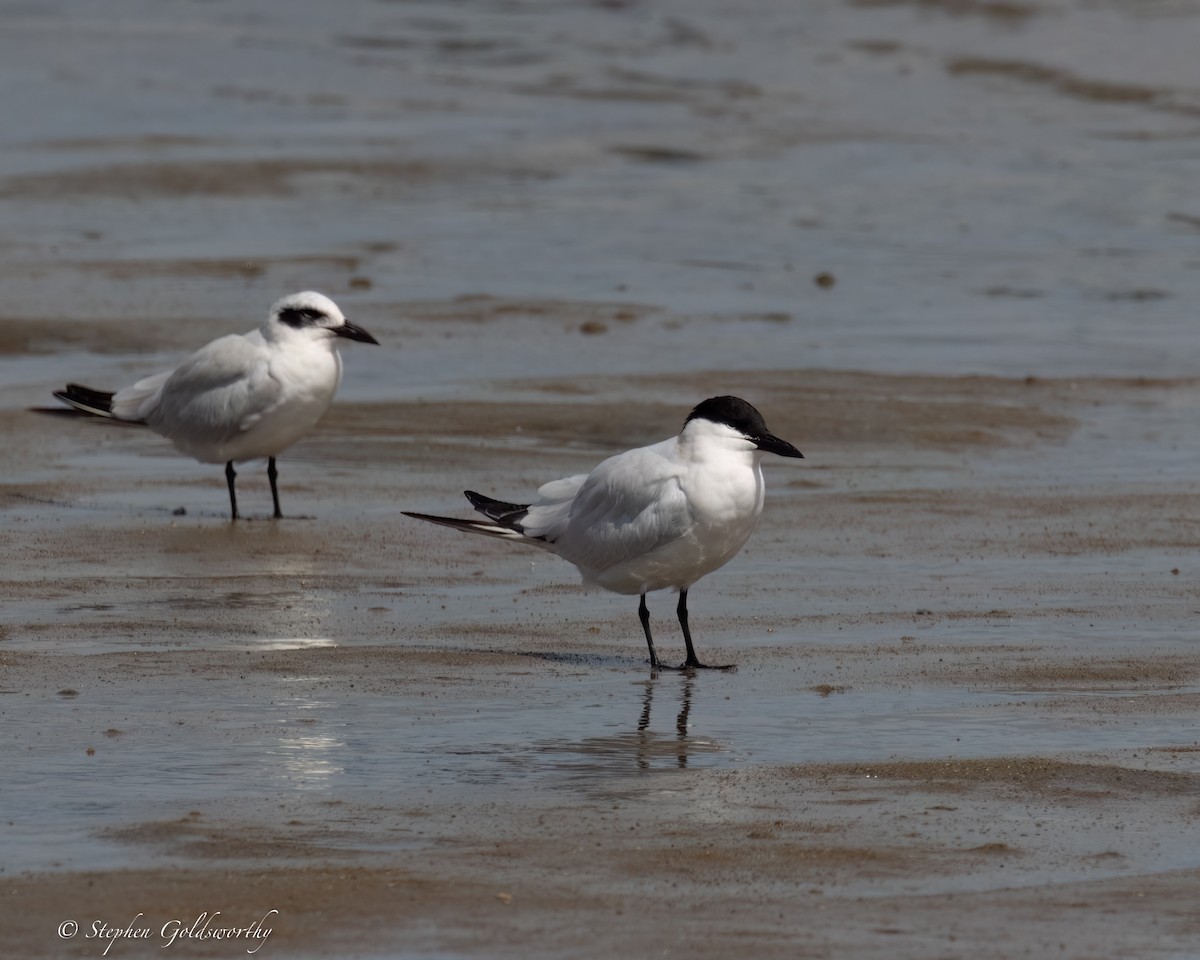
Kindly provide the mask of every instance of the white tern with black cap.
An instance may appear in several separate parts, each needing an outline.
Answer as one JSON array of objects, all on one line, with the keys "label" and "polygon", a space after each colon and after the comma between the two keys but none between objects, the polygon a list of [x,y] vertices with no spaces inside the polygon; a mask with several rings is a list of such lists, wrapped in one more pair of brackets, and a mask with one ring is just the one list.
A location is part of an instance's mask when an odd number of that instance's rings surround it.
[{"label": "white tern with black cap", "polygon": [[734,557],[746,543],[762,511],[765,488],[760,464],[765,453],[801,459],[800,450],[770,433],[761,415],[750,403],[734,396],[707,398],[690,412],[678,437],[612,456],[590,472],[547,483],[538,490],[538,500],[528,504],[501,502],[468,490],[465,495],[486,520],[467,520],[407,512],[409,516],[461,530],[533,545],[562,557],[577,567],[585,584],[640,597],[639,612],[653,668],[662,667],[652,639],[646,593],[664,588],[680,591],[677,612],[686,647],[685,669],[706,667],[695,654],[687,620],[687,596],[690,586]]}]

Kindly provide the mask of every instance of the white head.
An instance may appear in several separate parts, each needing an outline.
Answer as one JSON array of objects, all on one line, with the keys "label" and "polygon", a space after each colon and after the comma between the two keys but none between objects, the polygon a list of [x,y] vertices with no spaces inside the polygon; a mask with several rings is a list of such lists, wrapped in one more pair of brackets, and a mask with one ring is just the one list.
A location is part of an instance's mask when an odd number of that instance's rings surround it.
[{"label": "white head", "polygon": [[310,341],[327,341],[332,348],[337,337],[375,344],[379,343],[371,334],[346,319],[335,303],[327,297],[314,291],[304,291],[289,295],[277,301],[272,307],[268,318],[261,331],[267,340],[277,340],[285,338],[299,338]]},{"label": "white head", "polygon": [[761,414],[749,403],[734,396],[722,396],[708,399],[696,406],[686,419],[681,436],[686,439],[704,438],[721,442],[734,449],[742,450],[760,457],[763,452],[770,452],[784,457],[803,458],[802,453],[791,444],[769,433]]}]

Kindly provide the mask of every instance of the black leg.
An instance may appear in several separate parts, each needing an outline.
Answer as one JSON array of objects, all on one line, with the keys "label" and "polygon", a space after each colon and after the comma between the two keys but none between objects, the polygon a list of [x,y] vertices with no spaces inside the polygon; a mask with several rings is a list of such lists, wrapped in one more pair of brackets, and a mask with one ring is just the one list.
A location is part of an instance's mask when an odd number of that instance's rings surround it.
[{"label": "black leg", "polygon": [[277,480],[278,472],[276,466],[276,460],[274,456],[268,458],[268,474],[274,507],[274,511],[273,518],[282,520],[283,516],[280,507],[279,498],[277,488]]},{"label": "black leg", "polygon": [[661,668],[661,664],[657,656],[652,637],[650,627],[650,617],[646,601],[646,595],[643,593],[640,598],[638,613],[645,635],[649,650],[650,662],[653,669]]},{"label": "black leg", "polygon": [[686,649],[686,658],[683,668],[718,669],[724,670],[731,669],[736,665],[711,666],[701,663],[696,656],[690,634],[688,623],[687,600],[687,589],[681,589],[677,610],[677,614],[684,638]]},{"label": "black leg", "polygon": [[687,596],[687,589],[681,589],[679,593],[679,600],[677,606],[677,613],[686,647],[686,658],[684,666],[701,666],[696,656],[688,625],[688,616],[686,604]]},{"label": "black leg", "polygon": [[236,473],[233,466],[233,461],[228,461],[225,470],[231,506],[231,519],[235,521],[239,519],[235,488],[235,483]]}]

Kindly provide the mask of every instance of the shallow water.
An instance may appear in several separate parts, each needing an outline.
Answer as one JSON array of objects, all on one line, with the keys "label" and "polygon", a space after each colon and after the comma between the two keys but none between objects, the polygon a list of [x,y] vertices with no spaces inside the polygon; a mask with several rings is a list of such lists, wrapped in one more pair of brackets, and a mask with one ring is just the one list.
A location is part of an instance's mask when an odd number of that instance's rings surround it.
[{"label": "shallow water", "polygon": [[[193,697],[181,697],[170,681],[170,660],[159,659],[131,701],[127,690],[88,683],[83,694],[40,695],[31,703],[18,691],[8,691],[6,717],[21,724],[8,744],[5,807],[14,823],[6,838],[5,870],[98,869],[118,858],[133,865],[155,862],[156,852],[116,849],[110,831],[125,824],[175,819],[182,812],[271,812],[277,805],[291,817],[328,819],[322,805],[332,801],[406,809],[411,804],[448,805],[505,801],[552,804],[651,796],[694,787],[684,772],[764,765],[1095,753],[1194,743],[1194,718],[1167,710],[1159,713],[1144,689],[991,691],[929,685],[816,687],[807,668],[750,665],[736,672],[650,678],[627,657],[532,657],[513,687],[481,697],[448,677],[415,691],[380,695],[362,690],[322,693],[330,678],[303,674],[256,681],[202,677]],[[379,821],[346,829],[345,849],[377,855],[415,841],[410,828],[388,831],[386,814]],[[1200,687],[1171,684],[1163,693],[1185,699],[1200,694]],[[1141,710],[1106,712],[1102,700],[1144,704]],[[539,675],[538,659],[560,666],[552,675]],[[1195,866],[1194,858],[1176,859],[1175,866]]]},{"label": "shallow water", "polygon": [[[10,315],[55,318],[81,315],[191,317],[230,330],[252,324],[282,288],[321,285],[385,334],[382,355],[354,364],[351,392],[397,369],[410,390],[484,376],[704,369],[754,367],[779,356],[798,366],[923,372],[1191,376],[1200,360],[1200,337],[1188,306],[1200,292],[1190,168],[1200,109],[1187,35],[1195,13],[1188,5],[1031,4],[1013,19],[933,4],[759,3],[749,17],[718,4],[467,3],[431,12],[420,5],[361,3],[343,11],[262,3],[237,13],[203,6],[167,10],[130,0],[96,18],[68,3],[42,5],[10,20],[3,41],[5,74],[29,93],[0,145],[0,197],[9,227],[6,299]],[[589,338],[586,351],[565,349],[559,325],[537,315],[520,336],[480,354],[430,337],[393,305],[481,294],[502,298],[643,305],[649,317]],[[812,283],[821,270],[837,277],[831,290]],[[663,330],[664,310],[687,323]]]}]

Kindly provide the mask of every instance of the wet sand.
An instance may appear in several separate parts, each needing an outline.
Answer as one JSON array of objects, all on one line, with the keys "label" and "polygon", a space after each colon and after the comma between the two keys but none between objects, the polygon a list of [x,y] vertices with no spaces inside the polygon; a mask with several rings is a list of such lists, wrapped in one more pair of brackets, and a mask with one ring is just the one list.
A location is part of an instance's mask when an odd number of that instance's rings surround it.
[{"label": "wet sand", "polygon": [[[264,949],[295,955],[601,956],[623,951],[722,957],[735,948],[766,956],[1005,956],[1062,942],[1071,956],[1173,955],[1195,940],[1199,677],[1188,625],[1195,603],[1180,515],[1193,495],[1187,484],[1062,484],[1058,470],[1083,461],[1099,434],[1133,447],[1129,417],[1149,407],[1163,430],[1194,383],[893,377],[811,371],[757,376],[753,391],[780,435],[801,437],[809,461],[770,464],[765,522],[743,556],[692,592],[693,628],[702,656],[740,664],[737,673],[651,676],[629,598],[582,594],[564,563],[409,522],[398,506],[461,511],[453,488],[469,482],[503,494],[584,465],[611,447],[620,421],[642,419],[648,438],[670,432],[678,411],[652,398],[716,382],[749,393],[742,374],[716,372],[675,380],[626,378],[624,400],[610,403],[610,380],[509,382],[486,391],[518,423],[498,431],[483,401],[428,403],[342,403],[281,467],[283,502],[315,519],[227,524],[221,473],[166,456],[152,436],[17,415],[8,433],[36,478],[4,491],[9,530],[22,562],[4,578],[3,666],[10,763],[28,779],[10,800],[5,939],[21,953],[79,955],[52,932],[67,917],[164,922],[214,909],[242,925],[279,909]],[[668,602],[652,597],[661,648],[679,655]],[[51,481],[60,464],[99,456],[106,468]],[[246,505],[266,508],[265,481],[247,472]],[[163,948],[125,940],[122,955],[147,955]],[[172,950],[224,956],[205,941]],[[49,782],[61,796],[37,801]]]},{"label": "wet sand", "polygon": [[[1200,268],[1194,250],[1195,12],[1185,5],[866,0],[758,5],[753,16],[721,2],[221,5],[152,7],[121,0],[100,19],[66,2],[13,11],[0,38],[0,78],[22,92],[0,137],[0,519],[0,943],[11,956],[100,956],[92,922],[151,931],[112,944],[108,956],[466,957],[1187,957],[1200,941],[1200,779],[1195,410],[1200,406]],[[746,396],[808,459],[767,462],[767,509],[745,551],[690,592],[691,626],[702,659],[739,664],[736,672],[652,675],[630,598],[584,592],[561,560],[413,522],[401,510],[468,515],[464,487],[514,499],[621,449],[672,435],[696,401],[722,392]],[[283,292],[324,289],[382,344],[343,351],[347,375],[334,410],[279,462],[284,522],[273,523],[264,466],[238,468],[244,523],[229,524],[223,472],[176,456],[159,437],[30,413],[66,380],[112,388],[169,365],[212,336],[251,328]],[[649,598],[660,653],[683,659],[671,596]],[[269,926],[266,940],[187,938],[162,946],[161,929]]]}]

